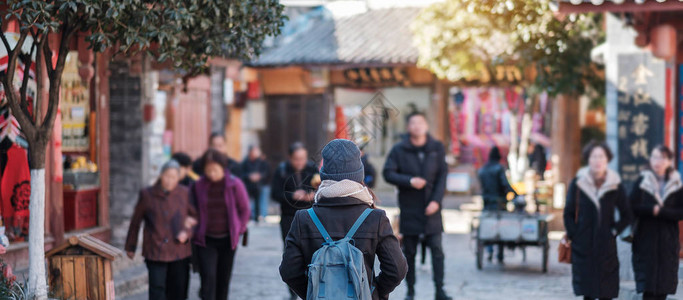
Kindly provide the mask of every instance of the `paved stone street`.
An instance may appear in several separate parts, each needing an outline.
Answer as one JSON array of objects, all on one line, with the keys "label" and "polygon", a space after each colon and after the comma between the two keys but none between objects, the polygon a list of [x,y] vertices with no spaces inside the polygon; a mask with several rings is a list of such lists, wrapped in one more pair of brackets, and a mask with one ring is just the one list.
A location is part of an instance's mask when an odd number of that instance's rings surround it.
[{"label": "paved stone street", "polygon": [[[502,267],[496,264],[486,264],[483,271],[476,270],[474,259],[474,246],[468,233],[449,233],[444,240],[447,256],[446,279],[448,292],[458,299],[501,299],[501,295],[508,299],[572,299],[569,266],[556,263],[556,259],[551,256],[550,271],[546,274],[541,273],[540,249],[527,248],[528,261],[524,264],[520,251],[508,251],[506,266]],[[285,286],[280,280],[277,268],[280,262],[282,246],[280,242],[279,229],[276,223],[277,218],[271,218],[267,224],[251,225],[249,247],[238,249],[231,290],[231,299],[285,299],[287,295]],[[428,260],[426,265],[419,266],[417,287],[418,299],[433,299],[433,287],[431,279],[431,268]],[[466,228],[462,223],[469,222],[467,217],[456,211],[446,211],[445,216],[448,221],[447,228],[452,228],[451,232]],[[190,299],[198,299],[199,276],[193,273],[191,286]],[[391,296],[395,299],[401,299],[405,293],[405,286],[401,285]],[[146,292],[124,299],[131,300],[142,300],[147,298]],[[555,255],[555,242],[551,250],[551,255]],[[388,209],[391,214],[396,209]]]},{"label": "paved stone street", "polygon": [[[506,249],[506,263],[503,267],[495,263],[485,263],[483,270],[477,270],[475,264],[474,243],[470,236],[470,226],[472,218],[475,213],[471,212],[472,198],[448,196],[444,201],[444,247],[446,251],[446,289],[456,299],[521,299],[579,299],[573,296],[571,285],[571,270],[569,265],[557,263],[557,241],[561,236],[562,232],[550,232],[551,242],[549,271],[545,275],[541,271],[541,248],[527,247],[527,261],[523,263],[521,251]],[[230,294],[232,300],[254,299],[279,300],[288,299],[288,292],[278,273],[282,248],[278,223],[279,217],[272,215],[267,218],[266,223],[250,224],[249,246],[238,248]],[[417,299],[434,299],[434,290],[431,277],[431,267],[428,253],[426,265],[418,265],[417,284]],[[390,193],[379,193],[378,197],[385,200],[382,204],[391,220],[398,212],[394,196]],[[634,293],[634,282],[622,281],[620,299],[637,300],[642,299]],[[200,280],[198,274],[192,273],[190,299],[199,299],[198,294]],[[629,244],[620,243],[620,261],[626,265],[630,256],[628,250]],[[405,285],[401,285],[391,295],[390,299],[403,299],[406,291]],[[123,298],[125,300],[147,300],[147,292],[131,292],[136,295]],[[277,206],[271,203],[271,213],[277,213]],[[683,299],[680,291],[678,295],[668,299]],[[137,273],[144,272],[144,267],[137,266]],[[134,290],[145,289],[145,283]],[[631,266],[624,266],[627,273]],[[138,266],[141,261],[138,256]]]}]

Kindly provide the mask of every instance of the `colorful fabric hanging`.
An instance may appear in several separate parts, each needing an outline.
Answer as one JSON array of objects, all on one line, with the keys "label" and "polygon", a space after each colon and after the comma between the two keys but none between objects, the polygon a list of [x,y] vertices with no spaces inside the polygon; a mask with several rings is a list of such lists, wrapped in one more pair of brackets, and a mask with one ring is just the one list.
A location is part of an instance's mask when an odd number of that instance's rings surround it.
[{"label": "colorful fabric hanging", "polygon": [[27,151],[17,145],[13,145],[7,152],[8,159],[3,176],[0,183],[0,192],[2,205],[2,216],[8,230],[8,234],[12,240],[17,240],[27,235],[28,231],[29,209],[31,190],[31,181],[27,155]]}]

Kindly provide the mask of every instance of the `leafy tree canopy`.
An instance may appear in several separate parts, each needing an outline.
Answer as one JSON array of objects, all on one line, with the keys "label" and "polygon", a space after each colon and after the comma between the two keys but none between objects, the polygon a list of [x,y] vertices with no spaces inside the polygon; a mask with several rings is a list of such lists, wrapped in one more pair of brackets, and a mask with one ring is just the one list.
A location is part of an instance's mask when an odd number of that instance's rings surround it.
[{"label": "leafy tree canopy", "polygon": [[202,69],[210,57],[228,57],[247,60],[259,54],[263,40],[266,36],[279,34],[280,29],[286,17],[282,16],[283,6],[276,0],[248,0],[232,1],[210,0],[175,0],[155,1],[133,0],[60,0],[47,1],[25,0],[9,0],[10,12],[7,16],[19,19],[22,29],[33,28],[37,35],[53,32],[65,33],[78,32],[89,32],[87,39],[93,49],[101,51],[108,47],[114,47],[120,52],[129,54],[139,51],[150,51],[159,61],[172,60],[177,68],[184,69],[192,73]]},{"label": "leafy tree canopy", "polygon": [[514,65],[525,71],[526,79],[533,78],[529,83],[533,88],[555,94],[562,93],[583,94],[589,86],[599,91],[603,89],[604,81],[599,74],[602,70],[590,61],[590,51],[605,38],[601,26],[601,16],[592,14],[563,16],[555,14],[551,9],[551,0],[448,0],[430,6],[419,15],[412,25],[419,51],[419,65],[433,71],[439,78],[454,81],[480,79],[484,70],[495,70],[497,66]]}]

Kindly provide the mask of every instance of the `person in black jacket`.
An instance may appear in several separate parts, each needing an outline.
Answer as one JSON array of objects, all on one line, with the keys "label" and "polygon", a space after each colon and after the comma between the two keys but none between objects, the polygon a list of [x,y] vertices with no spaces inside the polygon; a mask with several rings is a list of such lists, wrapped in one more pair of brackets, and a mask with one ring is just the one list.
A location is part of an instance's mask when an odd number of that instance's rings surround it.
[{"label": "person in black jacket", "polygon": [[180,164],[180,177],[181,179],[179,183],[184,186],[189,188],[193,185],[195,181],[199,179],[199,176],[192,171],[192,165],[193,163],[191,157],[187,154],[183,152],[177,152],[172,155],[172,159],[176,161]]},{"label": "person in black jacket", "polygon": [[[571,242],[572,279],[574,293],[578,296],[584,296],[584,299],[612,299],[618,297],[619,289],[619,265],[616,242],[616,236],[632,221],[632,214],[624,187],[618,174],[608,168],[608,163],[612,157],[612,153],[605,143],[591,142],[583,151],[584,161],[588,162],[588,171],[581,174],[570,183],[567,193],[566,203],[563,216],[568,238]],[[618,210],[619,220],[614,217]]]},{"label": "person in black jacket", "polygon": [[529,163],[530,169],[536,171],[536,177],[543,181],[544,175],[547,165],[547,160],[545,150],[543,146],[539,144],[534,144],[532,152],[529,156]]},{"label": "person in black jacket", "polygon": [[370,188],[374,188],[376,181],[376,175],[377,177],[375,168],[368,160],[368,156],[366,153],[362,152],[361,160],[363,164],[365,172],[364,181],[365,185]]},{"label": "person in black jacket", "polygon": [[[225,138],[222,133],[215,132],[211,134],[209,141],[209,149],[214,149],[219,151],[227,157],[227,168],[231,174],[237,177],[241,178],[241,164],[227,155],[226,142]],[[200,177],[204,175],[204,171],[202,167],[201,161],[198,159],[193,163],[192,168],[193,172]]]},{"label": "person in black jacket", "polygon": [[[482,196],[484,203],[484,211],[497,211],[506,210],[507,194],[511,192],[515,193],[510,185],[506,176],[504,167],[500,164],[501,156],[499,148],[494,146],[489,153],[489,161],[479,170],[478,175],[482,191]],[[502,264],[504,260],[504,246],[501,242],[498,246],[498,261]],[[488,260],[492,262],[493,254],[493,245],[487,246]]]},{"label": "person in black jacket", "polygon": [[437,300],[443,300],[450,299],[443,290],[444,282],[444,255],[442,241],[443,223],[442,225],[441,205],[445,190],[447,171],[444,146],[429,135],[426,117],[420,113],[412,113],[406,118],[408,135],[399,143],[392,148],[387,158],[383,171],[384,178],[389,183],[397,186],[399,192],[398,197],[400,212],[400,231],[403,236],[404,253],[408,261],[409,269],[406,279],[408,287],[408,293],[406,299],[415,299],[415,258],[420,237],[423,236],[427,246],[431,249],[433,272]]},{"label": "person in black jacket", "polygon": [[[363,184],[364,170],[360,157],[360,152],[354,143],[348,140],[337,139],[330,142],[322,151],[323,165],[320,174],[322,183],[315,197],[313,208],[323,226],[335,241],[343,238],[361,214],[368,208],[374,208],[374,194]],[[365,267],[372,293],[372,299],[388,299],[390,293],[400,284],[407,272],[407,265],[385,212],[379,209],[374,209],[360,227],[354,236],[354,245],[363,252]],[[298,211],[292,223],[292,228],[286,238],[284,255],[279,269],[283,281],[302,298],[306,298],[308,280],[306,274],[307,266],[311,263],[313,254],[325,243],[321,234],[306,211]],[[380,273],[375,278],[373,275],[375,256],[378,256]]]},{"label": "person in black jacket", "polygon": [[[280,227],[283,243],[289,231],[297,211],[310,208],[313,203],[315,192],[314,182],[316,179],[318,171],[314,164],[308,160],[308,153],[303,144],[299,142],[295,142],[289,148],[289,160],[281,163],[274,172],[271,185],[271,198],[280,203],[281,213]],[[296,295],[293,290],[290,290],[291,299],[295,299]]]},{"label": "person in black jacket", "polygon": [[652,152],[650,159],[651,170],[644,171],[634,186],[631,195],[631,204],[637,220],[634,226],[632,263],[634,269],[637,291],[644,294],[643,299],[648,300],[666,299],[668,294],[675,294],[677,289],[679,269],[679,229],[678,222],[683,220],[683,192],[680,174],[672,168],[674,156],[671,150],[664,146],[658,146]]},{"label": "person in black jacket", "polygon": [[247,191],[252,202],[252,218],[257,222],[266,216],[267,212],[267,200],[265,197],[261,197],[263,186],[267,184],[269,169],[268,163],[262,158],[261,149],[257,146],[250,146],[248,152],[247,156],[242,163],[242,179],[245,184]]}]

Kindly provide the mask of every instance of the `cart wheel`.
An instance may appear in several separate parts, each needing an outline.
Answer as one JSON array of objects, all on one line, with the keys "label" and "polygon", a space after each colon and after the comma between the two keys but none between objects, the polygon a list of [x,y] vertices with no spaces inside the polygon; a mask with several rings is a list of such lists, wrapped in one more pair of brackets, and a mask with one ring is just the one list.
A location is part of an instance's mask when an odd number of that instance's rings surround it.
[{"label": "cart wheel", "polygon": [[478,240],[477,240],[476,259],[476,265],[478,270],[482,270],[484,251],[484,245],[482,241]]},{"label": "cart wheel", "polygon": [[550,249],[549,243],[547,240],[544,244],[543,248],[543,254],[542,271],[543,273],[547,273],[548,269],[549,253],[549,247]]}]

